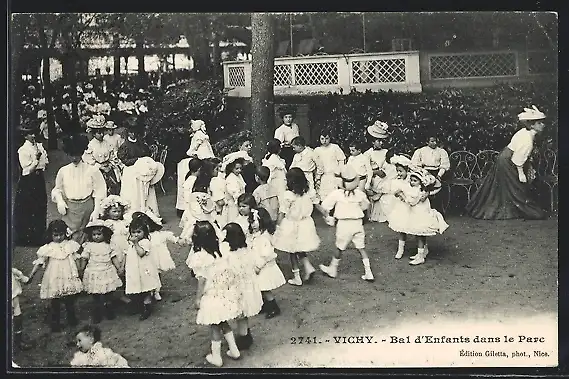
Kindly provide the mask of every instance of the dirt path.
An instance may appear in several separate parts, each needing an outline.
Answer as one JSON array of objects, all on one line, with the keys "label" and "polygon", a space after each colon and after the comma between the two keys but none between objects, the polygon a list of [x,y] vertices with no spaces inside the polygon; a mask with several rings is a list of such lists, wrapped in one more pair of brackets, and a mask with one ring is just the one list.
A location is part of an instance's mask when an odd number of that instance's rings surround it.
[{"label": "dirt path", "polygon": [[[383,224],[366,225],[368,250],[371,256],[371,265],[377,279],[373,284],[359,279],[364,269],[356,251],[347,253],[341,263],[337,280],[318,275],[313,284],[298,288],[286,285],[275,291],[283,315],[269,321],[260,316],[251,319],[255,345],[238,361],[226,360],[226,367],[287,367],[364,366],[385,367],[401,365],[436,365],[443,349],[458,349],[447,345],[410,345],[406,348],[387,343],[392,335],[412,336],[429,334],[500,335],[507,333],[521,334],[520,325],[543,325],[540,333],[547,335],[549,345],[556,334],[558,219],[539,221],[481,221],[459,217],[447,217],[450,227],[445,233],[430,240],[430,254],[425,265],[414,267],[407,264],[408,256],[415,253],[414,242],[409,243],[403,260],[393,259],[397,244],[397,236]],[[178,268],[164,275],[163,301],[157,304],[153,315],[146,321],[139,321],[137,316],[127,316],[120,308],[117,320],[101,322],[104,343],[125,356],[133,367],[163,367],[180,368],[205,367],[204,358],[210,346],[208,328],[195,325],[196,312],[192,305],[196,284],[184,263],[188,252],[184,247],[172,247],[172,254]],[[46,304],[39,299],[37,286],[42,275],[24,289],[22,308],[26,318],[26,334],[38,342],[36,349],[15,355],[16,362],[24,367],[41,367],[67,364],[75,348],[66,346],[72,333],[50,334],[44,320]],[[310,257],[314,264],[328,263],[334,247],[334,230],[318,220],[317,225],[323,246]],[[180,233],[174,208],[175,190],[168,182],[166,196],[159,196],[160,209],[168,230]],[[17,248],[13,255],[14,266],[28,273],[36,250]],[[334,337],[359,336],[373,336],[378,343],[366,344],[349,344],[335,343]],[[89,321],[89,297],[79,299],[79,316],[84,323]],[[291,276],[287,254],[281,253],[277,261],[287,277]],[[317,338],[317,344],[299,344],[299,337]],[[54,212],[53,204],[49,204],[49,213]]]}]

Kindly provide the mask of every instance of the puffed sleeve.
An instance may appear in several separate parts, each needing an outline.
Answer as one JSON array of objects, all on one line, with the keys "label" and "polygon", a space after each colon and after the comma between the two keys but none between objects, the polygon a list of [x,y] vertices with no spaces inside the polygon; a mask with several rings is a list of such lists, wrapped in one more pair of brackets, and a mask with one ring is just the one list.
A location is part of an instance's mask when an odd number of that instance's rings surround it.
[{"label": "puffed sleeve", "polygon": [[83,249],[81,253],[80,257],[87,260],[90,258],[91,248],[90,250],[91,245],[90,243],[86,243],[84,244],[83,245]]},{"label": "puffed sleeve", "polygon": [[290,191],[286,191],[280,196],[278,196],[279,204],[279,212],[285,214],[287,214],[289,210],[293,200],[293,196],[294,196]]},{"label": "puffed sleeve", "polygon": [[22,146],[18,151],[18,156],[20,164],[21,167],[23,172],[30,172],[34,170],[37,166],[39,162],[39,160],[34,156],[28,152],[26,150],[24,146]]},{"label": "puffed sleeve", "polygon": [[197,150],[201,144],[205,141],[205,137],[202,132],[201,134],[198,130],[192,137],[190,144],[190,146],[186,153],[188,156],[192,156],[196,154]]},{"label": "puffed sleeve", "polygon": [[279,140],[282,144],[284,141],[284,137],[285,139],[284,133],[280,127],[276,129],[274,134],[274,138]]},{"label": "puffed sleeve", "polygon": [[512,162],[517,166],[523,166],[527,160],[531,153],[533,149],[533,140],[530,138],[519,138],[516,142],[511,159]]},{"label": "puffed sleeve", "polygon": [[202,251],[198,252],[191,252],[186,261],[187,266],[192,270],[197,277],[207,278],[207,271],[209,266],[214,263],[214,258],[207,253]]},{"label": "puffed sleeve", "polygon": [[346,159],[345,153],[343,151],[340,147],[336,145],[335,151],[336,159],[340,164],[344,164]]},{"label": "puffed sleeve", "polygon": [[334,190],[326,196],[327,197],[323,200],[321,205],[323,209],[328,211],[332,210],[335,206],[338,200],[338,194],[339,194],[338,190]]},{"label": "puffed sleeve", "polygon": [[100,171],[101,170],[93,169],[92,177],[93,191],[93,197],[100,200],[106,197],[107,195],[107,188],[106,183],[102,174]]},{"label": "puffed sleeve", "polygon": [[418,167],[422,167],[421,154],[421,149],[417,149],[413,154],[411,159],[411,163],[416,166]]},{"label": "puffed sleeve", "polygon": [[211,197],[214,202],[216,202],[225,198],[225,181],[221,179],[216,177],[217,178],[213,178],[210,184],[211,190]]},{"label": "puffed sleeve", "polygon": [[448,153],[443,149],[441,147],[440,151],[441,155],[440,169],[445,169],[443,170],[448,171],[450,168],[450,162]]},{"label": "puffed sleeve", "polygon": [[34,265],[44,265],[49,255],[49,251],[51,247],[50,244],[49,244],[41,246],[37,251],[36,254],[38,258],[31,263]]},{"label": "puffed sleeve", "polygon": [[151,244],[150,240],[146,239],[143,239],[139,241],[139,245],[144,251],[149,252],[151,248]]}]

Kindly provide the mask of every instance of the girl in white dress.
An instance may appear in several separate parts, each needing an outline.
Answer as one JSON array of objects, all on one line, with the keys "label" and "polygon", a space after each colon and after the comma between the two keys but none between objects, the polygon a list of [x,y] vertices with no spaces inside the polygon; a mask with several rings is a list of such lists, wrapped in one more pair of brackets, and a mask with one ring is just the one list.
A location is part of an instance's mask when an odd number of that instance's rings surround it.
[{"label": "girl in white dress", "polygon": [[33,269],[29,276],[30,282],[41,266],[45,268],[40,290],[40,299],[51,299],[51,332],[57,332],[61,331],[60,318],[60,306],[62,301],[65,306],[67,317],[67,321],[70,326],[76,326],[78,322],[75,314],[74,295],[83,291],[83,286],[79,276],[78,265],[80,246],[76,241],[68,239],[68,226],[63,220],[53,220],[48,226],[46,234],[50,242],[39,248],[37,252],[38,258],[33,261]]},{"label": "girl in white dress", "polygon": [[113,292],[122,286],[122,282],[117,273],[120,265],[116,252],[112,249],[111,240],[112,230],[104,224],[103,220],[97,220],[87,225],[85,232],[88,241],[83,244],[83,249],[81,253],[81,271],[83,271],[83,285],[85,292],[93,296],[92,320],[94,324],[100,323],[102,319],[102,311],[104,308],[107,319],[111,320],[115,318],[115,315],[112,302],[112,296]]},{"label": "girl in white dress", "polygon": [[249,230],[250,219],[252,211],[258,208],[256,200],[252,194],[245,193],[238,197],[238,202],[239,216],[233,221],[243,228],[242,229],[245,234],[246,238],[248,238],[250,233]]},{"label": "girl in white dress", "polygon": [[226,174],[226,189],[227,193],[226,202],[226,218],[227,222],[231,222],[235,221],[239,214],[237,204],[237,200],[241,194],[245,193],[245,182],[241,174],[242,167],[244,163],[244,158],[235,158],[235,160],[230,159],[223,162],[223,170]]},{"label": "girl in white dress", "polygon": [[225,236],[223,242],[220,246],[220,250],[223,255],[227,254],[230,262],[238,274],[237,286],[240,293],[240,299],[241,315],[237,319],[237,331],[236,342],[239,349],[242,350],[249,349],[253,342],[253,339],[249,327],[249,318],[256,315],[260,312],[263,302],[260,288],[257,281],[254,259],[250,250],[247,246],[245,232],[239,224],[235,223],[228,223],[223,229]]},{"label": "girl in white dress", "polygon": [[[417,240],[418,250],[417,255],[413,256],[410,265],[416,265],[424,263],[426,255],[425,251],[426,237],[441,234],[449,227],[441,214],[437,211],[431,208],[428,196],[431,188],[436,182],[435,178],[425,170],[415,168],[409,175],[409,182],[401,181],[391,185],[391,191],[397,199],[389,216],[389,227],[400,234],[399,241],[399,247],[404,246],[408,235],[412,235],[417,236]],[[399,249],[396,258],[401,258],[403,254]]]},{"label": "girl in white dress", "polygon": [[124,138],[120,134],[116,133],[117,126],[112,120],[108,120],[105,125],[105,129],[106,133],[103,138],[104,141],[108,143],[111,147],[113,151],[115,156],[117,155],[119,147],[124,143]]},{"label": "girl in white dress", "polygon": [[394,155],[393,150],[388,150],[382,165],[375,169],[374,170],[374,176],[372,180],[372,187],[368,194],[371,203],[370,214],[370,221],[379,222],[387,222],[387,214],[389,213],[393,198],[393,195],[383,193],[382,189],[386,183],[393,179],[397,178],[398,173],[395,165],[391,163],[391,159]]},{"label": "girl in white dress", "polygon": [[215,156],[208,136],[206,130],[206,126],[203,120],[191,120],[190,127],[193,134],[192,135],[189,150],[188,148],[187,155],[190,157],[196,157],[202,159],[211,158]]},{"label": "girl in white dress", "polygon": [[138,306],[142,305],[140,320],[145,320],[151,315],[152,293],[161,287],[159,272],[154,259],[150,255],[151,247],[151,243],[149,239],[150,234],[149,229],[145,222],[141,219],[137,219],[132,221],[129,227],[129,238],[130,246],[127,251],[125,271],[126,275],[126,289],[125,291],[127,295],[136,295],[136,302]]},{"label": "girl in white dress", "polygon": [[[178,182],[177,191],[176,208],[178,216],[182,217],[183,213],[186,209],[187,205],[185,197],[185,188],[189,187],[190,189],[193,185],[193,182],[197,176],[202,165],[202,160],[197,158],[193,158],[188,160],[182,160],[179,165],[178,170]],[[184,164],[185,164],[189,167],[183,169],[183,168],[179,166]],[[186,181],[188,183],[186,186]]]},{"label": "girl in white dress", "polygon": [[[316,270],[307,258],[307,253],[317,250],[320,245],[320,241],[311,215],[315,206],[324,216],[320,207],[318,198],[314,190],[310,188],[304,172],[298,168],[291,168],[287,173],[287,190],[279,201],[279,214],[277,222],[278,225],[274,237],[274,248],[289,253],[294,277],[287,282],[292,285],[300,286],[311,281]],[[304,277],[300,277],[299,260],[303,264],[305,272]]]},{"label": "girl in white dress", "polygon": [[272,139],[267,144],[267,152],[262,161],[262,166],[269,168],[270,174],[267,183],[269,187],[269,192],[277,196],[277,199],[282,196],[287,189],[286,184],[286,172],[287,172],[285,160],[279,156],[281,149],[281,142],[277,139]]},{"label": "girl in white dress", "polygon": [[[154,218],[152,214],[148,215],[141,212],[135,212],[132,216],[132,220],[140,219],[147,225],[150,233],[149,238],[151,244],[150,257],[154,260],[159,273],[160,281],[162,284],[162,273],[172,270],[176,267],[171,255],[168,245],[168,242],[178,244],[181,240],[172,233],[174,232],[162,230],[162,226],[160,223],[160,219]],[[154,291],[154,298],[159,301],[163,299],[160,294],[160,287]]]},{"label": "girl in white dress", "polygon": [[92,133],[93,137],[89,142],[87,148],[83,154],[82,159],[84,162],[97,168],[104,162],[116,160],[116,156],[113,156],[114,152],[113,147],[108,142],[104,140],[106,121],[104,115],[96,115],[87,122],[88,131]]},{"label": "girl in white dress", "polygon": [[253,209],[249,218],[249,238],[247,242],[254,260],[254,267],[257,274],[257,279],[263,299],[263,305],[260,313],[265,313],[265,317],[269,319],[279,315],[281,311],[277,303],[272,291],[284,285],[286,281],[282,272],[276,262],[277,255],[274,250],[272,242],[272,236],[275,231],[275,224],[267,210],[263,208]]},{"label": "girl in white dress", "polygon": [[215,204],[215,220],[220,228],[224,227],[227,222],[226,218],[227,214],[225,205],[226,205],[225,201],[227,194],[226,187],[225,176],[221,169],[221,160],[217,158],[212,158],[208,160],[213,167],[213,176],[210,183],[211,197],[212,200]]},{"label": "girl in white dress", "polygon": [[219,245],[219,240],[215,229],[212,224],[206,221],[198,221],[194,228],[192,238],[192,249],[186,261],[187,266],[192,270],[198,281],[195,305],[198,310],[196,320],[197,325],[209,325],[211,329],[211,354],[206,355],[206,359],[210,364],[220,367],[224,364],[221,354],[221,339],[223,334],[229,346],[228,356],[233,359],[238,359],[241,355],[232,330],[228,322],[242,315],[240,296],[240,291],[238,290],[239,274],[229,261],[229,253],[222,255]]},{"label": "girl in white dress", "polygon": [[329,193],[341,187],[342,182],[340,177],[338,176],[341,168],[344,164],[346,160],[346,156],[342,150],[337,144],[331,143],[330,133],[327,131],[323,131],[320,136],[320,140],[321,146],[315,148],[314,152],[316,156],[317,169],[316,172],[316,188],[318,196],[321,200],[325,199]]}]

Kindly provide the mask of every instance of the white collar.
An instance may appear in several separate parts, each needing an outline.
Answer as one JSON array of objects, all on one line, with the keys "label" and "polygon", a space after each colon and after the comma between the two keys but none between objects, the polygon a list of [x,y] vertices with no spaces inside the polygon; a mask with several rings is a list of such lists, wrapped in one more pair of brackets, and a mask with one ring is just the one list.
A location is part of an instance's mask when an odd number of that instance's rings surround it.
[{"label": "white collar", "polygon": [[134,140],[129,137],[127,137],[127,139],[129,142],[136,143],[138,142],[138,139]]}]

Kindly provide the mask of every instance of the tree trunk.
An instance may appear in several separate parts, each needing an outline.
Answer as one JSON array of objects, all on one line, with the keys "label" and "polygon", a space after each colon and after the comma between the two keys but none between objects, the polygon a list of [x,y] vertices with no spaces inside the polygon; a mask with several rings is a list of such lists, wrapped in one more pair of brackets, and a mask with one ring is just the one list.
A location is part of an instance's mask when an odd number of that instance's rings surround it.
[{"label": "tree trunk", "polygon": [[271,15],[264,13],[253,13],[251,17],[252,33],[252,55],[251,100],[251,128],[253,141],[253,149],[252,154],[256,161],[260,161],[263,155],[270,134],[274,129],[274,90],[273,86],[274,74],[274,44],[273,37],[274,21]]},{"label": "tree trunk", "polygon": [[146,74],[145,70],[144,57],[144,40],[140,37],[136,42],[136,55],[138,63],[138,71],[137,84],[137,88],[145,88],[145,76]]},{"label": "tree trunk", "polygon": [[23,51],[23,42],[24,44],[22,18],[28,15],[12,15],[12,28],[11,41],[12,51],[10,63],[10,79],[9,88],[11,88],[10,94],[11,98],[9,102],[13,105],[10,107],[9,120],[9,124],[14,128],[18,125],[20,121],[18,117],[21,106],[21,96],[22,70],[21,59]]},{"label": "tree trunk", "polygon": [[120,64],[121,58],[119,48],[120,47],[119,42],[119,35],[114,33],[113,38],[113,72],[114,76],[113,81],[113,88],[117,90],[120,84]]}]

